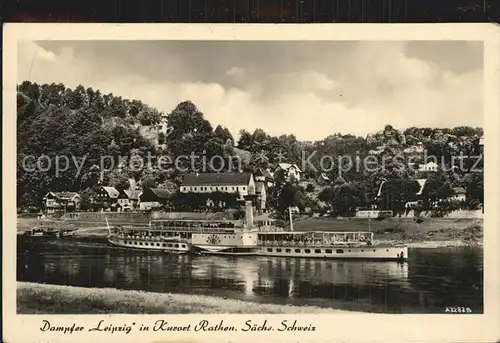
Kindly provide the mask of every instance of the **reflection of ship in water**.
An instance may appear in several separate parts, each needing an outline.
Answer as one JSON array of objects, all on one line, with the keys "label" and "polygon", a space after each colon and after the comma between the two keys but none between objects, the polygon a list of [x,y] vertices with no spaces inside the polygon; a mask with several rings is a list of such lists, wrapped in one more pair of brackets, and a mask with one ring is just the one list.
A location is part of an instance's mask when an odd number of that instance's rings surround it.
[{"label": "reflection of ship in water", "polygon": [[322,306],[342,309],[381,312],[429,312],[429,306],[438,312],[445,304],[461,302],[465,306],[473,306],[480,309],[477,304],[482,292],[481,252],[446,253],[423,250],[415,253],[415,258],[409,263],[382,263],[362,261],[329,260],[270,257],[240,257],[175,255],[158,253],[143,254],[120,250],[99,250],[82,248],[78,251],[52,252],[50,244],[33,258],[18,259],[18,280],[22,281],[90,287],[105,287],[156,292],[203,294],[255,301],[288,304]]},{"label": "reflection of ship in water", "polygon": [[296,289],[301,282],[313,285],[346,285],[350,284],[361,285],[382,285],[388,282],[399,284],[401,286],[408,286],[408,264],[403,263],[385,264],[362,262],[333,261],[302,259],[293,260],[284,258],[262,258],[259,270],[259,278],[257,290],[260,294],[265,293],[275,293],[274,287],[282,280],[290,280],[291,285],[288,288],[288,296],[294,296]]}]

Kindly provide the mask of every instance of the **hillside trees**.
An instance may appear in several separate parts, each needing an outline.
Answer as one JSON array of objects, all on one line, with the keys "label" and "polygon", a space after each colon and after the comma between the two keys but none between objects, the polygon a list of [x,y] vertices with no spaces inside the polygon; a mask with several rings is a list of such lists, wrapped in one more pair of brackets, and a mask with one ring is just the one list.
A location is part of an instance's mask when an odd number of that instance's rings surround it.
[{"label": "hillside trees", "polygon": [[[109,184],[120,188],[127,187],[129,177],[133,178],[144,186],[156,186],[167,181],[179,183],[183,173],[194,171],[205,172],[228,171],[230,167],[227,142],[240,151],[251,155],[247,169],[254,172],[259,168],[274,169],[279,162],[295,164],[303,171],[302,180],[313,184],[322,172],[334,180],[342,178],[342,182],[334,182],[325,188],[311,186],[303,191],[297,183],[289,184],[277,174],[278,184],[268,190],[268,202],[271,207],[283,210],[290,205],[302,207],[310,206],[312,198],[316,197],[330,206],[338,216],[352,214],[356,206],[364,206],[374,202],[382,180],[392,180],[385,187],[387,198],[384,206],[399,212],[417,186],[408,180],[414,177],[408,165],[389,162],[380,167],[382,158],[401,154],[402,147],[384,147],[384,135],[373,135],[369,145],[365,137],[336,133],[316,142],[301,142],[293,135],[272,136],[260,127],[252,131],[242,130],[239,137],[233,137],[228,129],[220,125],[213,125],[192,101],[183,101],[166,114],[135,99],[126,99],[81,85],[71,88],[60,83],[42,84],[25,81],[17,86],[17,181],[19,206],[37,206],[48,190],[64,190],[81,191],[94,188],[100,184]],[[443,156],[446,161],[461,151],[467,153],[477,150],[477,141],[483,133],[481,128],[459,127],[446,129],[413,127],[405,130],[404,147],[421,145],[437,157]],[[424,196],[429,204],[448,194],[453,187],[462,186],[467,190],[467,198],[482,203],[484,190],[482,171],[465,178],[463,170],[429,177]],[[379,167],[372,168],[358,167],[355,162],[365,159],[372,147],[382,147],[376,158]],[[166,130],[157,136],[160,146],[155,146],[143,131],[145,125],[155,130],[163,125]],[[171,163],[158,168],[155,164],[162,154],[168,156]],[[37,159],[42,156],[40,168],[36,168]],[[134,168],[141,161],[145,164],[143,168]],[[308,156],[311,163],[304,163]]]}]

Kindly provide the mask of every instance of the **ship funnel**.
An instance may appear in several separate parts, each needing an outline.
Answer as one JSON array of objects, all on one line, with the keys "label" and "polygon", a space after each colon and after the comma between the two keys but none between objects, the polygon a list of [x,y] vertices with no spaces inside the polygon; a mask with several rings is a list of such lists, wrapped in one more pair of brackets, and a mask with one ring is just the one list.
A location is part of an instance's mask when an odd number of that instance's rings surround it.
[{"label": "ship funnel", "polygon": [[245,216],[247,228],[248,227],[253,227],[254,223],[253,216],[253,208],[252,201],[246,201],[245,204],[245,212],[246,218]]}]

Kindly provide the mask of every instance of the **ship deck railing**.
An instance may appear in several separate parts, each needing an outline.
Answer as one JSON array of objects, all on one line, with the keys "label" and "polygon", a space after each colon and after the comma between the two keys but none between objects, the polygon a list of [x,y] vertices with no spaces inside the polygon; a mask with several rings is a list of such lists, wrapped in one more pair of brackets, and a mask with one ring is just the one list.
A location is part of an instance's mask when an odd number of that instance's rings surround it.
[{"label": "ship deck railing", "polygon": [[310,247],[341,246],[341,245],[346,246],[350,246],[369,245],[368,241],[352,241],[348,242],[338,241],[258,241],[258,246],[271,247],[293,247],[297,246]]},{"label": "ship deck railing", "polygon": [[198,233],[231,233],[235,231],[242,230],[243,228],[236,227],[234,228],[222,228],[200,227],[123,227],[121,228],[117,228],[117,230],[122,230],[128,232],[134,231],[137,232],[158,233],[169,232],[177,232]]},{"label": "ship deck railing", "polygon": [[177,236],[159,236],[137,235],[131,235],[121,234],[117,233],[119,234],[112,234],[111,237],[115,238],[137,240],[159,242],[171,240],[176,242],[186,240],[186,238]]}]

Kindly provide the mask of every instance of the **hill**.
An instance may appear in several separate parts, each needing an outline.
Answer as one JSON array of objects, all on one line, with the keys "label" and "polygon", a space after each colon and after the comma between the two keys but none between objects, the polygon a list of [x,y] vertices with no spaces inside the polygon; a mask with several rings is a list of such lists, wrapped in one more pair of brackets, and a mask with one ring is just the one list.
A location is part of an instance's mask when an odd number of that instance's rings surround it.
[{"label": "hill", "polygon": [[[479,137],[484,133],[481,128],[462,127],[450,128],[408,128],[402,132],[388,124],[380,131],[364,137],[335,133],[318,142],[301,142],[293,135],[271,136],[260,128],[251,133],[242,129],[237,143],[227,128],[220,126],[214,127],[194,104],[188,100],[180,103],[169,113],[163,113],[139,100],[127,99],[82,86],[71,89],[61,84],[38,84],[26,81],[18,85],[17,104],[18,119],[17,134],[17,208],[38,210],[43,196],[49,191],[78,191],[85,195],[81,205],[86,205],[99,185],[127,188],[132,178],[142,187],[157,187],[167,183],[179,184],[184,173],[190,171],[226,171],[245,170],[254,172],[261,168],[274,168],[280,162],[294,163],[302,169],[302,184],[285,179],[281,174],[274,175],[278,184],[268,190],[268,206],[281,212],[292,204],[303,210],[309,206],[314,212],[322,207],[332,209],[334,215],[351,216],[357,207],[376,204],[378,191],[384,182],[385,200],[377,205],[397,212],[403,210],[406,202],[412,200],[416,187],[414,178],[423,177],[429,179],[423,192],[427,207],[437,199],[446,198],[454,187],[463,187],[467,190],[468,208],[477,207],[483,200],[482,172],[472,175],[466,170],[454,170],[427,175],[416,175],[409,162],[410,157],[417,157],[414,163],[427,162],[422,159],[422,151],[428,152],[448,166],[453,164],[453,157],[460,153],[477,154]],[[370,156],[377,162],[374,168],[353,166],[358,162],[366,160]],[[332,181],[328,184],[319,184],[318,177],[323,174]],[[404,161],[400,164],[393,160],[384,164],[385,158],[398,156]],[[228,163],[235,156],[241,157],[242,164]],[[205,157],[191,160],[185,156]],[[325,166],[325,157],[333,163]],[[206,161],[215,161],[207,167]]]}]

